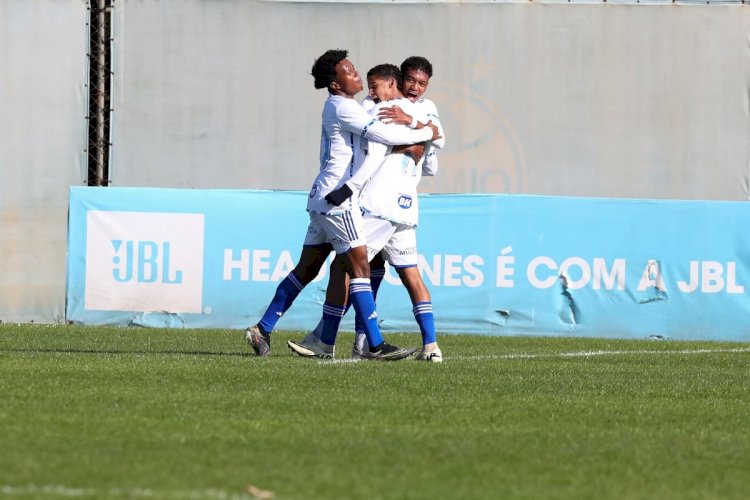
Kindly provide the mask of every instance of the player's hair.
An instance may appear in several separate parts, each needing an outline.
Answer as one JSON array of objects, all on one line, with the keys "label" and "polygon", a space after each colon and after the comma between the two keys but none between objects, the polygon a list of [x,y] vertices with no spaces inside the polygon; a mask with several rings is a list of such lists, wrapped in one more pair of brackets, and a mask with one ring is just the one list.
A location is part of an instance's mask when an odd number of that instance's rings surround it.
[{"label": "player's hair", "polygon": [[336,80],[336,66],[348,56],[348,51],[343,49],[332,49],[327,51],[322,55],[316,59],[312,67],[311,73],[314,78],[314,86],[316,89],[327,88]]},{"label": "player's hair", "polygon": [[370,69],[367,74],[368,79],[372,78],[383,79],[394,78],[396,81],[397,87],[400,88],[402,84],[402,74],[398,67],[392,64],[379,64]]},{"label": "player's hair", "polygon": [[412,70],[422,71],[427,74],[427,76],[431,78],[433,74],[433,68],[431,63],[426,58],[419,56],[412,56],[405,59],[402,63],[400,68],[402,75],[406,75],[407,71]]}]

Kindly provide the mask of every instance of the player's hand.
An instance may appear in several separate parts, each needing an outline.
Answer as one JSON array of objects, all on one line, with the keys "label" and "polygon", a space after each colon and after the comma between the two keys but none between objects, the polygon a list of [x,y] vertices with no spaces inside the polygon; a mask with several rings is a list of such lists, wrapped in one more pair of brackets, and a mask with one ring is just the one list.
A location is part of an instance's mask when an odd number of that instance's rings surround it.
[{"label": "player's hand", "polygon": [[425,143],[415,143],[417,144],[407,145],[393,146],[392,151],[394,153],[401,153],[409,155],[413,158],[415,163],[419,163],[420,160],[424,154],[425,150]]},{"label": "player's hand", "polygon": [[[431,140],[434,141],[440,138],[441,138],[440,132],[438,127],[430,120],[425,126],[430,128],[431,130],[432,128],[433,135]],[[417,127],[418,129],[424,127]]]},{"label": "player's hand", "polygon": [[384,108],[381,109],[378,114],[378,118],[384,123],[393,123],[406,125],[410,125],[412,122],[412,117],[404,112],[399,106],[394,105],[390,107]]},{"label": "player's hand", "polygon": [[345,184],[340,187],[332,191],[327,195],[325,196],[325,200],[332,205],[339,206],[347,200],[353,193],[351,189],[348,185]]}]

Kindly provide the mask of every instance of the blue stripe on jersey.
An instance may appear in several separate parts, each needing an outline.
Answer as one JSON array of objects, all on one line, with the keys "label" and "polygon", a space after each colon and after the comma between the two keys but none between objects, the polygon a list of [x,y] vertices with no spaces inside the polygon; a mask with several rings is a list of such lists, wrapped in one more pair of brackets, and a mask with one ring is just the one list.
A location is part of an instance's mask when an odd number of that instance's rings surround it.
[{"label": "blue stripe on jersey", "polygon": [[356,154],[354,146],[355,143],[354,138],[354,134],[350,132],[350,142],[351,146],[352,154],[349,166],[349,177],[353,176],[354,171],[355,157]]},{"label": "blue stripe on jersey", "polygon": [[373,119],[362,129],[362,133],[360,135],[363,137],[365,137],[365,135],[368,129],[371,125],[377,121],[377,119]]},{"label": "blue stripe on jersey", "polygon": [[331,141],[330,137],[327,133],[325,127],[322,127],[321,138],[320,160],[320,164],[321,170],[330,158],[331,148]]}]

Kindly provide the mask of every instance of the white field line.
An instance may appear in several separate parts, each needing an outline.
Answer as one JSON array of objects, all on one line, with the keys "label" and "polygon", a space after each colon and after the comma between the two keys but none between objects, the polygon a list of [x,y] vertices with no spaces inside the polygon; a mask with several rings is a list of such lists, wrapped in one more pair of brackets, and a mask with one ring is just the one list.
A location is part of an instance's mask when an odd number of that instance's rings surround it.
[{"label": "white field line", "polygon": [[[524,353],[508,354],[496,354],[465,356],[444,356],[444,360],[507,360],[530,359],[579,358],[602,356],[645,355],[682,355],[703,354],[726,353],[750,353],[750,347],[747,348],[717,349],[695,349],[673,350],[607,350],[585,351],[566,352],[545,354]],[[355,358],[344,358],[333,360],[320,360],[319,364],[331,364],[354,363],[363,361]]]},{"label": "white field line", "polygon": [[556,358],[569,358],[605,356],[640,355],[683,355],[702,354],[725,353],[745,353],[750,352],[750,347],[748,348],[718,349],[695,349],[673,350],[604,350],[588,351],[568,352],[545,354],[526,354],[522,353],[516,354],[494,355],[460,356],[449,357],[445,359],[465,360],[484,359],[496,359],[500,360]]},{"label": "white field line", "polygon": [[114,488],[110,489],[80,488],[69,487],[62,485],[41,485],[27,484],[22,486],[0,485],[0,496],[22,497],[27,496],[43,496],[73,498],[149,498],[192,499],[198,500],[203,499],[237,500],[250,498],[245,494],[236,494],[214,489],[202,491],[160,491],[140,488],[126,489]]}]

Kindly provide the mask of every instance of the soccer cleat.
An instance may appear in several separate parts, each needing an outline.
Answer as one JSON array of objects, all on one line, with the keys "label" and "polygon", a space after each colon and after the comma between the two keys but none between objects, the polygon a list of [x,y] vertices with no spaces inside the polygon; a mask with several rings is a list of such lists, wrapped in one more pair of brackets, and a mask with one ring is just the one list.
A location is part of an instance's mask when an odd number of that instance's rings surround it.
[{"label": "soccer cleat", "polygon": [[363,348],[359,347],[355,341],[352,347],[351,357],[357,359],[374,359],[372,354],[367,347]]},{"label": "soccer cleat", "polygon": [[271,350],[270,343],[271,343],[270,334],[261,332],[257,325],[249,327],[245,330],[244,336],[249,345],[253,348],[257,356],[265,357],[269,355]]},{"label": "soccer cleat", "polygon": [[[311,330],[313,331],[308,332],[301,342],[302,343],[302,344],[306,344],[315,341],[313,340],[320,337],[316,335],[316,334],[315,330]],[[299,344],[300,342],[296,342]]]},{"label": "soccer cleat", "polygon": [[390,361],[395,361],[407,358],[417,350],[416,348],[401,348],[397,346],[386,343],[383,343],[383,345],[379,351],[371,352],[371,359]]},{"label": "soccer cleat", "polygon": [[315,357],[327,359],[333,359],[335,356],[335,346],[326,344],[316,337],[309,341],[304,340],[300,341],[293,341],[291,340],[287,342],[288,347],[295,353],[303,357]]},{"label": "soccer cleat", "polygon": [[443,358],[442,357],[441,349],[437,348],[435,350],[427,351],[423,348],[417,353],[415,360],[437,363],[441,363]]}]

